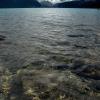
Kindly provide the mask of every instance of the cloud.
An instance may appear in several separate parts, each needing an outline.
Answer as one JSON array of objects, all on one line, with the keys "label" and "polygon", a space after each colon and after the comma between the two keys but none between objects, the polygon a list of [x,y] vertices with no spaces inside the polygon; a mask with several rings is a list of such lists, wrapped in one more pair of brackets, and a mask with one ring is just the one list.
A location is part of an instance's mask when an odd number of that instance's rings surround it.
[{"label": "cloud", "polygon": [[71,0],[37,0],[41,2],[42,1],[49,1],[53,3],[55,3],[67,1],[73,1]]}]

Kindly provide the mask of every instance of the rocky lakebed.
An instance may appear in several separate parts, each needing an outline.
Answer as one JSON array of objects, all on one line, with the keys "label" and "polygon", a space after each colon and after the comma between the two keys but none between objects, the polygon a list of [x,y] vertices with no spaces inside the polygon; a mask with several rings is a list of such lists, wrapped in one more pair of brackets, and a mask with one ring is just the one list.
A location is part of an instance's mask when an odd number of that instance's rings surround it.
[{"label": "rocky lakebed", "polygon": [[[30,63],[29,65],[18,67],[20,68],[14,68],[10,67],[6,68],[2,66],[0,66],[0,100],[100,100],[100,62],[93,62],[91,63],[81,59],[65,59],[66,63],[65,64],[61,64],[49,66],[48,67],[42,66],[43,61],[38,61],[34,63]],[[5,40],[7,38],[4,36],[0,35],[0,44],[1,46],[1,42]],[[74,36],[73,36],[71,37],[76,37]]]}]

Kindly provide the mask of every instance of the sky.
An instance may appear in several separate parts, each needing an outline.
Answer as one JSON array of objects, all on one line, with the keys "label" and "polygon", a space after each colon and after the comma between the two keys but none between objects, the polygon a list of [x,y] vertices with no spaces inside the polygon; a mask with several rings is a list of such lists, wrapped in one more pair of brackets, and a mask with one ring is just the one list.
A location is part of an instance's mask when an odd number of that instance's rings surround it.
[{"label": "sky", "polygon": [[53,3],[57,3],[63,1],[73,1],[71,0],[38,0],[41,1],[49,1]]}]

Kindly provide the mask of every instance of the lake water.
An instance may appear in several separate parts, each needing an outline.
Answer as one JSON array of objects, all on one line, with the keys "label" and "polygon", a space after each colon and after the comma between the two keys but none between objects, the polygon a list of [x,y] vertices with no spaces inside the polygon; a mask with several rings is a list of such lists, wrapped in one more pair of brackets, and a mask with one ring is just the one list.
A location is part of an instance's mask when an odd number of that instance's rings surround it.
[{"label": "lake water", "polygon": [[68,60],[77,59],[84,59],[88,62],[99,62],[100,60],[100,10],[96,9],[72,9],[64,8],[66,9],[52,8],[36,8],[29,9],[31,8],[27,9],[0,9],[0,35],[6,36],[6,38],[4,41],[0,41],[0,66],[9,67],[21,67],[26,65],[32,63],[36,66],[48,66],[58,64],[63,64],[67,62]]}]

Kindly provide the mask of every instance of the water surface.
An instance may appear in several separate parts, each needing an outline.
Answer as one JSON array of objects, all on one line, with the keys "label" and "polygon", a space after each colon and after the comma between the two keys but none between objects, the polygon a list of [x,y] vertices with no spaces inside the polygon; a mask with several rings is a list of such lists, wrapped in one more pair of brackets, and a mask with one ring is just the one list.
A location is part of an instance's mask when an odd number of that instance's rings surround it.
[{"label": "water surface", "polygon": [[90,62],[99,62],[100,60],[100,10],[94,9],[72,9],[64,8],[66,9],[50,8],[36,8],[29,9],[31,8],[25,9],[26,8],[22,9],[0,9],[0,35],[6,36],[6,37],[5,41],[0,41],[0,64],[1,66],[10,67],[19,67],[32,63],[37,66],[38,65],[47,66],[51,65],[67,63],[68,58],[69,59],[75,59],[79,58],[80,59],[84,59]]}]

